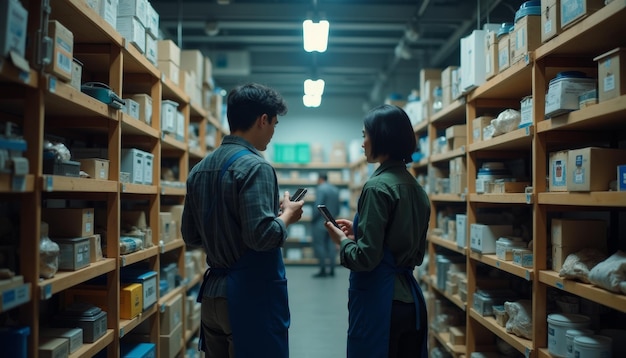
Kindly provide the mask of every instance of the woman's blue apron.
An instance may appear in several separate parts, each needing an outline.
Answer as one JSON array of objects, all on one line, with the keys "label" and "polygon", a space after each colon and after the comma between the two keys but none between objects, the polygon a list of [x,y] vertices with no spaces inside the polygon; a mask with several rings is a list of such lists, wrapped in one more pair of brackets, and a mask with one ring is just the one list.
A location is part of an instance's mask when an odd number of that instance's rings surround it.
[{"label": "woman's blue apron", "polygon": [[[267,357],[272,358],[281,358],[289,356],[288,343],[288,329],[290,325],[290,315],[288,303],[287,283],[281,249],[277,248],[262,252],[251,250],[246,251],[233,266],[226,268],[209,268],[206,273],[198,296],[197,301],[201,303],[205,285],[212,275],[227,276],[227,292],[228,310],[232,333],[235,358]],[[242,151],[235,154],[224,166],[222,172],[237,158],[248,153]],[[205,352],[203,333],[201,327],[199,348]]]},{"label": "woman's blue apron", "polygon": [[[347,358],[383,358],[388,357],[392,305],[394,290],[395,275],[400,274],[405,276],[406,280],[411,286],[416,312],[416,328],[423,334],[422,338],[421,357],[428,357],[427,345],[428,325],[421,327],[420,311],[425,302],[421,289],[413,276],[412,268],[396,266],[395,261],[389,249],[385,246],[383,260],[374,270],[366,272],[351,272],[350,276],[349,299],[349,320],[347,354]],[[358,212],[353,221],[353,229],[357,238]]]}]

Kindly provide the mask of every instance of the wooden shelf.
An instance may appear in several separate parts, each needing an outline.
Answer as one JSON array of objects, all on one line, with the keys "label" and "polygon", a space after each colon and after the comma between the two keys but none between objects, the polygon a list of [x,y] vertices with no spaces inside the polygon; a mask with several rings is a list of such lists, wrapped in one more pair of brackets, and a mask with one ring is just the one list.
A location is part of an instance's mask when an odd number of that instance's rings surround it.
[{"label": "wooden shelf", "polygon": [[534,350],[532,341],[530,340],[507,333],[505,328],[500,326],[496,321],[494,317],[490,316],[486,317],[481,315],[471,307],[469,313],[470,317],[472,318],[488,329],[527,357],[531,357]]},{"label": "wooden shelf", "polygon": [[148,74],[156,79],[160,78],[161,74],[160,70],[145,57],[129,40],[124,38],[123,45],[123,57],[124,61],[123,68],[125,73],[141,73]]},{"label": "wooden shelf", "polygon": [[186,143],[175,138],[168,134],[162,133],[161,136],[162,150],[167,150],[171,151],[172,150],[181,152],[185,152],[187,149],[187,143]]},{"label": "wooden shelf", "polygon": [[619,97],[557,117],[541,121],[537,123],[537,133],[559,130],[604,131],[617,129],[620,130],[626,129],[626,121],[623,120],[626,115],[626,94]]},{"label": "wooden shelf", "polygon": [[116,270],[116,259],[106,258],[105,259],[92,263],[87,267],[76,271],[58,271],[53,278],[43,280],[38,283],[39,292],[38,297],[41,299],[48,299],[53,295],[71,287],[112,271]]},{"label": "wooden shelf", "polygon": [[137,194],[152,195],[157,194],[158,187],[154,185],[137,184],[129,183],[118,183],[120,192],[124,194]]},{"label": "wooden shelf", "polygon": [[466,146],[461,146],[461,147],[454,150],[443,152],[445,153],[439,153],[431,155],[429,160],[432,163],[446,162],[454,158],[464,156],[466,152]]},{"label": "wooden shelf", "polygon": [[189,157],[193,159],[202,159],[207,155],[207,151],[200,148],[189,148]]},{"label": "wooden shelf", "polygon": [[515,130],[487,140],[469,144],[468,152],[473,152],[481,150],[529,150],[530,152],[534,130],[534,126],[527,126],[529,127],[519,128]]},{"label": "wooden shelf", "polygon": [[592,301],[622,312],[626,312],[626,296],[621,294],[617,294],[598,287],[591,284],[587,284],[572,280],[565,279],[559,276],[557,272],[549,270],[544,271],[539,271],[538,276],[539,281],[547,285]]},{"label": "wooden shelf", "polygon": [[430,194],[429,197],[431,201],[438,202],[457,202],[459,203],[466,202],[467,198],[467,194]]},{"label": "wooden shelf", "polygon": [[190,115],[192,120],[199,117],[203,119],[208,117],[208,115],[207,111],[198,104],[194,102],[191,102],[190,107],[191,111]]},{"label": "wooden shelf", "polygon": [[122,135],[137,135],[144,136],[152,138],[159,138],[159,131],[146,123],[136,118],[131,117],[125,113],[122,113],[122,117],[121,126]]},{"label": "wooden shelf", "polygon": [[532,204],[534,199],[533,198],[533,194],[519,193],[488,194],[469,193],[469,202],[480,203],[508,204]]},{"label": "wooden shelf", "polygon": [[185,196],[186,194],[186,186],[176,187],[174,187],[163,185],[160,187],[160,191],[161,195],[170,196]]},{"label": "wooden shelf", "polygon": [[186,285],[186,289],[188,290],[192,288],[197,284],[202,282],[203,278],[203,276],[202,274],[198,274],[187,282]]},{"label": "wooden shelf", "polygon": [[32,69],[28,71],[24,71],[14,66],[8,58],[4,58],[0,57],[0,79],[0,83],[6,80],[11,83],[18,83],[33,88],[37,88],[39,84],[39,77],[37,72]]},{"label": "wooden shelf", "polygon": [[32,193],[35,187],[34,183],[35,181],[35,176],[31,174],[26,175],[24,178],[25,182],[23,186],[23,191],[20,187],[19,190],[14,190],[13,181],[14,179],[12,175],[8,174],[0,174],[0,193],[5,194],[9,194]]},{"label": "wooden shelf", "polygon": [[120,255],[120,267],[124,267],[147,259],[153,257],[157,256],[159,252],[159,246],[154,246],[147,248],[131,253],[123,255]]},{"label": "wooden shelf", "polygon": [[466,255],[467,249],[464,247],[459,247],[455,241],[445,239],[437,235],[429,235],[429,241],[438,246],[440,246],[463,255]]},{"label": "wooden shelf", "polygon": [[113,44],[122,47],[124,39],[118,32],[84,1],[80,0],[61,0],[55,2],[51,8],[52,12],[49,19],[62,19],[63,25],[69,29],[73,34],[75,43],[104,44]]},{"label": "wooden shelf", "polygon": [[500,99],[514,99],[518,101],[522,98],[531,94],[532,74],[532,53],[529,53],[525,60],[521,60],[512,65],[508,68],[474,90],[469,93],[467,101],[470,102],[479,99],[495,98]]},{"label": "wooden shelf", "polygon": [[[72,87],[68,84],[60,81],[52,76],[44,76],[45,81],[44,84],[46,89],[45,104],[45,111],[47,116],[55,116],[64,118],[66,120],[70,117],[79,117],[82,121],[73,122],[83,128],[97,124],[92,121],[87,121],[85,117],[96,117],[105,118],[109,120],[118,121],[121,112],[94,98]],[[100,120],[99,125],[104,128],[108,128],[108,122]]]},{"label": "wooden shelf", "polygon": [[466,121],[466,104],[465,97],[456,100],[449,105],[438,112],[432,115],[430,119],[430,123],[438,127],[442,128],[446,128],[453,124],[460,122],[465,123]]},{"label": "wooden shelf", "polygon": [[531,268],[522,267],[514,264],[512,261],[506,261],[498,259],[495,254],[482,254],[470,251],[470,258],[496,268],[503,271],[514,275],[529,281],[533,280],[534,276],[534,270]]},{"label": "wooden shelf", "polygon": [[140,324],[147,319],[153,315],[158,311],[158,305],[154,303],[151,307],[141,313],[137,316],[130,320],[120,319],[120,330],[119,335],[121,339],[123,337],[130,332]]},{"label": "wooden shelf", "polygon": [[460,355],[465,354],[466,349],[466,345],[454,345],[450,343],[450,337],[449,339],[450,334],[446,332],[434,332],[434,335],[443,347],[450,353],[456,356]]},{"label": "wooden shelf", "polygon": [[158,302],[158,311],[162,313],[164,312],[166,307],[165,306],[167,302],[168,302],[176,296],[180,294],[185,292],[185,287],[183,286],[179,286],[175,288],[174,288],[168,292],[164,295],[159,297]]},{"label": "wooden shelf", "polygon": [[574,206],[589,207],[626,207],[626,192],[621,192],[606,191],[602,192],[552,192],[538,193],[538,203],[545,205]]},{"label": "wooden shelf", "polygon": [[437,280],[435,276],[430,276],[430,279],[431,287],[441,295],[448,299],[448,300],[454,304],[459,308],[464,311],[465,311],[467,307],[467,303],[461,300],[460,296],[458,294],[452,295],[448,294],[445,290],[440,288],[435,284]]},{"label": "wooden shelf", "polygon": [[95,355],[113,342],[115,334],[113,329],[107,329],[106,333],[99,339],[95,342],[91,343],[83,343],[79,349],[73,353],[69,355],[69,358],[91,357]]},{"label": "wooden shelf", "polygon": [[163,254],[164,253],[168,252],[181,248],[185,246],[185,242],[180,237],[176,239],[163,245],[159,245],[159,253]]},{"label": "wooden shelf", "polygon": [[189,103],[189,96],[177,85],[173,83],[171,79],[167,78],[164,74],[161,74],[162,90],[162,95],[163,99],[170,100],[180,103]]},{"label": "wooden shelf", "polygon": [[613,1],[570,28],[565,30],[557,36],[538,48],[535,52],[535,59],[541,59],[548,56],[565,55],[584,55],[593,54],[592,58],[616,47],[617,39],[621,39],[626,31],[626,3],[623,1]]}]

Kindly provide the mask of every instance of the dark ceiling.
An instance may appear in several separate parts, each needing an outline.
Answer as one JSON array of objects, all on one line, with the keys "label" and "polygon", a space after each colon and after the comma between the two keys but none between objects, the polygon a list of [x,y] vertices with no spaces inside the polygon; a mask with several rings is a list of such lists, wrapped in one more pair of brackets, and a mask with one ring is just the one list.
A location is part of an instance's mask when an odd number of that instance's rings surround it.
[{"label": "dark ceiling", "polygon": [[[172,39],[184,49],[199,49],[216,62],[216,58],[229,58],[228,65],[222,69],[214,62],[214,78],[217,86],[228,89],[238,84],[253,81],[270,85],[285,95],[303,95],[303,80],[317,77],[326,80],[325,95],[362,97],[366,103],[381,102],[389,92],[405,94],[417,87],[420,69],[459,64],[459,39],[486,22],[500,23],[513,21],[515,12],[524,1],[497,0],[248,0],[150,0],[159,13],[163,37]],[[302,45],[302,23],[309,15],[325,17],[330,23],[329,43],[326,53],[306,53]],[[237,62],[249,58],[249,66]]]}]

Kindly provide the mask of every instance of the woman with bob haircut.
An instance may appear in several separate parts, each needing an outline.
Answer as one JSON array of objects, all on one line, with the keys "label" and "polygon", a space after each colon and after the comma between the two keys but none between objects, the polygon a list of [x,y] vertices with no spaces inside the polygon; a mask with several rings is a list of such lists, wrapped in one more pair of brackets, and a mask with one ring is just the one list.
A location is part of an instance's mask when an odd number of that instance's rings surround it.
[{"label": "woman with bob haircut", "polygon": [[399,106],[383,105],[371,110],[364,118],[363,147],[367,162],[380,164],[364,185],[358,201],[357,212],[353,220],[337,219],[340,229],[327,222],[326,227],[335,243],[340,246],[340,261],[343,266],[351,270],[349,290],[349,320],[347,358],[378,357],[398,358],[403,357],[427,357],[427,323],[426,308],[422,292],[413,275],[413,268],[422,263],[426,247],[426,238],[430,216],[430,203],[426,193],[406,168],[416,147],[415,135],[407,114]]}]

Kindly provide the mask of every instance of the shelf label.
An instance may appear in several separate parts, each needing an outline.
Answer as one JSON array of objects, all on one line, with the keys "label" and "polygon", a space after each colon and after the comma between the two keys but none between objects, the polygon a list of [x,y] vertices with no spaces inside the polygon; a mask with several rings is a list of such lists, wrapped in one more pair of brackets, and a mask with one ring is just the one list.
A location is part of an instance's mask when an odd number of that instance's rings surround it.
[{"label": "shelf label", "polygon": [[14,175],[12,176],[11,185],[12,191],[19,192],[24,192],[26,189],[26,176],[18,175]]},{"label": "shelf label", "polygon": [[563,290],[564,288],[563,282],[562,281],[558,281],[555,283],[555,287],[560,289]]},{"label": "shelf label", "polygon": [[530,281],[531,277],[530,279],[530,272],[527,270],[526,269],[525,276],[526,280]]},{"label": "shelf label", "polygon": [[41,295],[41,299],[46,300],[52,297],[52,286],[51,284],[47,284],[42,288]]},{"label": "shelf label", "polygon": [[499,268],[500,268],[500,261],[496,261],[496,267]]},{"label": "shelf label", "polygon": [[53,177],[52,175],[48,175],[44,177],[44,190],[49,192],[53,191]]},{"label": "shelf label", "polygon": [[121,186],[122,186],[121,190],[122,192],[126,192],[126,183],[122,183]]},{"label": "shelf label", "polygon": [[123,255],[120,259],[120,266],[126,266],[126,257],[124,256]]},{"label": "shelf label", "polygon": [[125,332],[124,333],[124,328],[120,328],[120,338],[122,338],[124,336]]},{"label": "shelf label", "polygon": [[532,204],[532,194],[527,193],[525,194],[526,204]]},{"label": "shelf label", "polygon": [[526,358],[530,358],[531,356],[532,350],[528,348],[525,348],[525,356]]},{"label": "shelf label", "polygon": [[49,76],[49,92],[54,93],[55,93],[56,89],[56,85],[57,85],[56,81],[57,81],[55,77],[51,76]]}]

